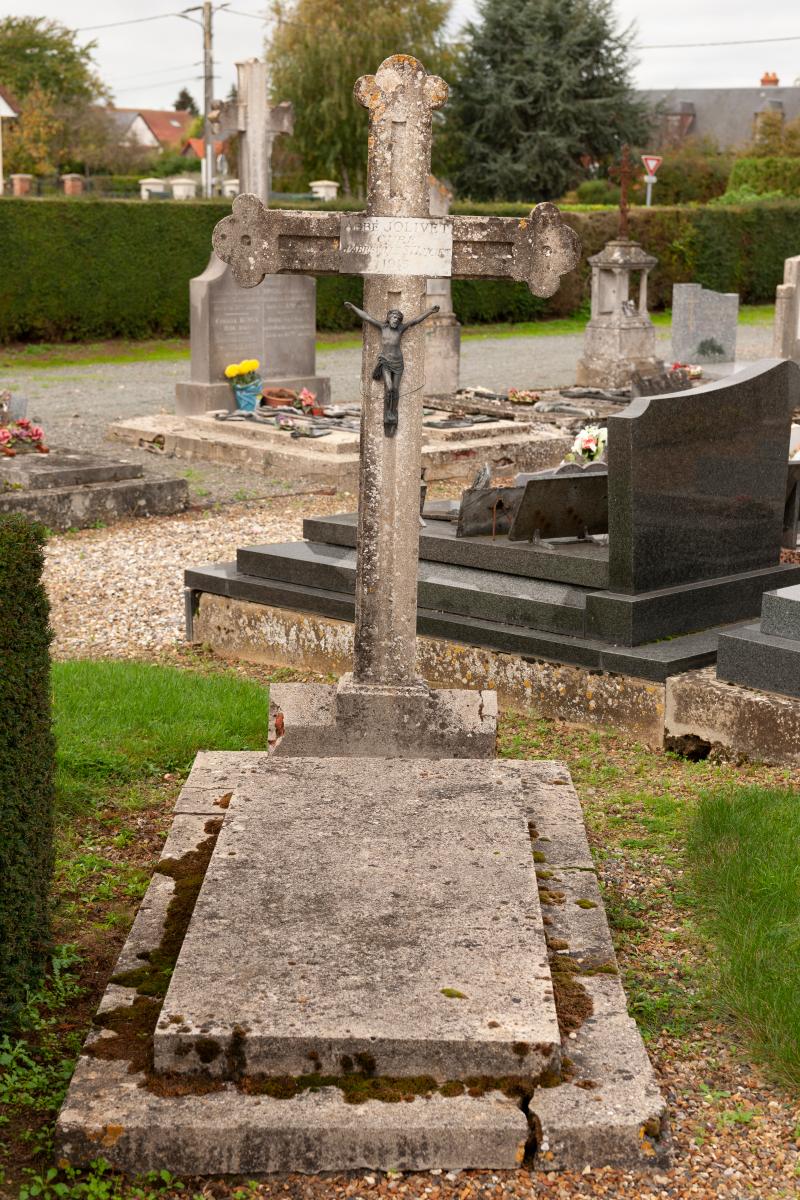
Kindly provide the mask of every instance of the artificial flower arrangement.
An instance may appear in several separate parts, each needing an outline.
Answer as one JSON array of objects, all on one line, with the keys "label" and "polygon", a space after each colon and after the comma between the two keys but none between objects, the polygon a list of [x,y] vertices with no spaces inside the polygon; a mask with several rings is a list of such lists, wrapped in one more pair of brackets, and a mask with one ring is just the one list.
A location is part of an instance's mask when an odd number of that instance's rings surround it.
[{"label": "artificial flower arrangement", "polygon": [[49,449],[44,442],[44,431],[40,426],[36,425],[28,418],[23,417],[11,422],[9,425],[0,425],[0,454],[7,457],[12,457],[20,453],[38,452],[44,454],[49,453]]},{"label": "artificial flower arrangement", "polygon": [[535,391],[520,389],[510,388],[508,394],[510,402],[517,404],[534,404],[540,400],[540,393]]},{"label": "artificial flower arrangement", "polygon": [[236,401],[237,409],[243,411],[254,412],[257,408],[261,399],[263,386],[262,381],[258,373],[260,364],[258,359],[247,359],[240,362],[227,365],[224,373],[231,385]]},{"label": "artificial flower arrangement", "polygon": [[577,435],[569,452],[565,457],[564,462],[576,462],[582,464],[598,461],[604,456],[607,442],[607,429],[596,425],[589,425],[581,429]]}]

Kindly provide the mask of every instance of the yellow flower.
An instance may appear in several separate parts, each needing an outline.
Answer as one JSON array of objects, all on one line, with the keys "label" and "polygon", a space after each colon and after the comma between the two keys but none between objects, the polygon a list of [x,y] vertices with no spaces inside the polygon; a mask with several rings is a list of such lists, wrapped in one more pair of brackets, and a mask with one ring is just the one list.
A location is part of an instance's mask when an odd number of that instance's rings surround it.
[{"label": "yellow flower", "polygon": [[251,372],[257,371],[260,365],[258,359],[252,359],[248,360],[244,360],[242,364],[246,371]]},{"label": "yellow flower", "polygon": [[240,373],[239,364],[229,364],[225,369],[225,376],[229,379],[236,377]]}]

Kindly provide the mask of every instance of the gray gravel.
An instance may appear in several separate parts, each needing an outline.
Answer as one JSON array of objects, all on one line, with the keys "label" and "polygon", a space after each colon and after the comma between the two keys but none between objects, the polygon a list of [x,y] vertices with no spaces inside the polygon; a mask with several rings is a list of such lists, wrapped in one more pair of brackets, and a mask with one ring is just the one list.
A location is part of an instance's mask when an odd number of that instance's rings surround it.
[{"label": "gray gravel", "polygon": [[[287,488],[271,484],[257,473],[199,463],[190,464],[106,440],[106,426],[114,420],[174,410],[175,383],[188,376],[188,361],[184,361],[77,366],[48,369],[18,369],[0,374],[0,387],[29,398],[29,415],[44,426],[50,445],[110,454],[143,464],[146,474],[161,477],[180,475],[188,479],[193,501],[201,503],[249,499],[285,493]],[[582,349],[582,335],[545,335],[533,337],[471,338],[463,342],[461,379],[464,386],[483,386],[502,391],[510,387],[545,388],[568,386],[574,382],[575,366]],[[318,372],[331,378],[334,402],[352,402],[356,396],[360,374],[360,349],[351,347],[324,351],[317,356]],[[751,359],[770,355],[771,326],[742,326],[739,331],[740,358]],[[667,330],[658,336],[659,351],[668,359],[671,353]]]}]

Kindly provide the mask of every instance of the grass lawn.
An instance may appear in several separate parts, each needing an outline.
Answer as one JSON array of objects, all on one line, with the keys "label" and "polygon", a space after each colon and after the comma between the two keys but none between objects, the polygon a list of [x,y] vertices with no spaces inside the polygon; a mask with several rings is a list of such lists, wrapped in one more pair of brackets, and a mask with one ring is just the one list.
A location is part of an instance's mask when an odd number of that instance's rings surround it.
[{"label": "grass lawn", "polygon": [[[65,366],[185,360],[189,358],[189,339],[175,339],[133,341],[125,339],[112,339],[100,342],[51,344],[45,343],[12,344],[0,348],[0,370],[61,367]],[[513,324],[508,323],[467,326],[462,327],[462,339],[503,338],[581,334],[588,320],[588,312],[567,317]],[[361,338],[353,330],[340,333],[321,333],[317,341],[317,352],[361,346]],[[740,306],[739,321],[745,325],[769,325],[774,319],[774,305]],[[671,311],[651,312],[651,317],[657,328],[671,325]]]},{"label": "grass lawn", "polygon": [[[800,965],[799,771],[708,760],[694,763],[637,746],[615,731],[573,729],[532,715],[502,715],[499,755],[514,758],[554,758],[566,761],[581,799],[630,1006],[644,1036],[672,1110],[677,1166],[668,1172],[670,1190],[647,1196],[796,1196],[800,1163],[791,1138],[800,1139],[800,1080],[796,1074],[800,1004],[794,994]],[[28,1006],[20,1039],[0,1041],[0,1194],[45,1200],[138,1200],[162,1193],[188,1200],[199,1192],[167,1177],[151,1177],[132,1188],[99,1169],[84,1178],[51,1167],[52,1126],[76,1056],[167,833],[174,800],[197,749],[264,748],[266,733],[266,670],[242,664],[235,674],[211,660],[187,655],[185,668],[105,661],[56,663],[53,676],[58,747],[57,951],[50,979]],[[220,1184],[203,1196],[365,1197],[364,1183],[337,1179],[286,1184],[278,1180],[241,1188]],[[492,1182],[491,1174],[464,1173],[454,1183],[422,1174],[408,1184],[409,1195],[421,1195],[425,1186],[444,1197],[531,1196],[540,1184]],[[559,1200],[588,1195],[641,1196],[635,1176],[611,1172],[595,1194],[581,1175],[556,1179]],[[742,1192],[724,1192],[723,1168],[741,1164],[749,1182]],[[749,956],[756,954],[760,978],[752,988],[746,978]],[[767,1063],[767,1074],[753,1065],[757,1058]],[[695,1190],[699,1171],[706,1190]]]},{"label": "grass lawn", "polygon": [[720,1000],[739,1018],[760,1058],[800,1094],[800,796],[795,789],[728,788],[702,795],[690,830],[689,849],[692,874],[705,929],[717,949]]}]

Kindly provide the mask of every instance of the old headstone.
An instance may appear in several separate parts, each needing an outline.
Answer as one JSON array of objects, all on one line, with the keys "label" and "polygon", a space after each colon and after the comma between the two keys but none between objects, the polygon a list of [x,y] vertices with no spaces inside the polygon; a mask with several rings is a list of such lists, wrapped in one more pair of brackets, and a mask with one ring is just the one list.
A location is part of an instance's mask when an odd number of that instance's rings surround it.
[{"label": "old headstone", "polygon": [[[323,405],[331,400],[329,379],[316,375],[315,356],[316,328],[316,281],[308,276],[267,276],[257,288],[244,292],[237,287],[226,264],[212,253],[207,269],[190,283],[191,321],[191,380],[176,384],[176,412],[181,415],[235,407],[224,373],[225,365],[246,358],[259,359],[264,385],[294,389],[309,388]],[[269,205],[272,145],[277,137],[293,130],[293,111],[288,102],[270,106],[266,63],[254,59],[237,64],[237,100],[222,105],[216,132],[222,137],[239,133],[239,180],[242,191],[258,196],[265,206]]]},{"label": "old headstone", "polygon": [[800,364],[800,255],[784,260],[784,281],[777,287],[773,333],[773,354],[778,357],[790,358]]},{"label": "old headstone", "polygon": [[681,363],[704,364],[733,362],[735,358],[739,300],[738,293],[720,293],[703,288],[700,284],[674,284],[672,295],[672,350],[674,359]]},{"label": "old headstone", "polygon": [[[429,305],[438,305],[439,311],[425,324],[425,371],[424,396],[442,395],[451,396],[458,392],[460,367],[460,325],[453,310],[451,280],[447,276],[428,279],[426,293]],[[430,182],[430,215],[435,218],[448,216],[452,195],[444,185],[431,175]]]},{"label": "old headstone", "polygon": [[[270,272],[361,273],[364,277],[361,445],[355,647],[352,675],[340,681],[324,723],[317,698],[294,684],[272,690],[282,729],[281,752],[328,753],[477,756],[492,752],[494,736],[486,699],[473,692],[432,692],[421,679],[416,668],[416,584],[419,537],[419,486],[422,430],[423,328],[428,278],[505,276],[525,280],[536,295],[551,295],[578,260],[579,241],[552,204],[539,205],[526,223],[512,218],[431,218],[429,182],[432,113],[446,102],[447,87],[412,58],[397,55],[356,84],[355,97],[370,115],[367,204],[365,214],[285,213],[265,209],[255,196],[238,197],[232,214],[215,229],[213,245],[243,287],[254,287]],[[387,412],[395,408],[394,424],[387,424]]]}]

